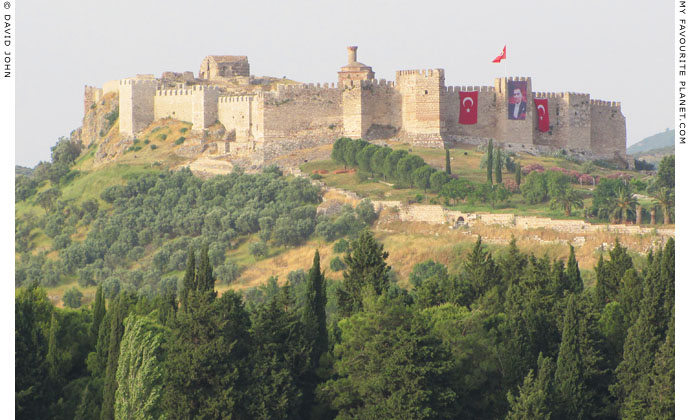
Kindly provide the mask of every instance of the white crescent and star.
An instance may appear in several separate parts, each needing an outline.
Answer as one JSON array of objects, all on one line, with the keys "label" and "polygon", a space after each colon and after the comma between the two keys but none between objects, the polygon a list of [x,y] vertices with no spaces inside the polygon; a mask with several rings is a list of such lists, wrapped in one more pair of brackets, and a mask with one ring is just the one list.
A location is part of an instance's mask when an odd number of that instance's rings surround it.
[{"label": "white crescent and star", "polygon": [[[465,101],[469,100],[471,104],[470,105],[468,108],[472,107],[474,104],[474,102],[472,98],[470,97],[465,97],[462,102],[464,108],[466,106],[465,103]],[[469,108],[468,111],[469,113]]]},{"label": "white crescent and star", "polygon": [[[539,116],[540,121],[541,120],[543,120],[543,116],[547,113],[546,112],[545,108],[543,104],[539,104],[537,107]],[[543,111],[541,112],[538,111]]]}]

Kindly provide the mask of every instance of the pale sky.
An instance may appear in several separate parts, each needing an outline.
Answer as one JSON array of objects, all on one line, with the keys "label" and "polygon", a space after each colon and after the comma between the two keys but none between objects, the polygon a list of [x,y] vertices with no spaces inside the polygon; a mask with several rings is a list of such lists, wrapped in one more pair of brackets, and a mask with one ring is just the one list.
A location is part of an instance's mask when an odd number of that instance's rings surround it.
[{"label": "pale sky", "polygon": [[531,76],[533,91],[576,92],[589,93],[593,99],[620,101],[627,120],[628,145],[673,126],[673,11],[671,2],[645,1],[592,0],[570,1],[488,1],[484,2],[440,1],[276,1],[256,0],[240,2],[123,0],[106,2],[73,0],[49,1],[26,0],[17,4],[16,163],[27,167],[50,158],[50,148],[61,136],[82,125],[84,85],[102,86],[103,82],[149,72],[159,77],[163,71],[198,71],[201,60],[207,55],[248,55],[252,75],[284,77],[303,82],[336,82],[338,68],[346,63],[346,45],[359,45],[358,60],[372,67],[378,79],[395,80],[395,70],[445,68],[446,85],[493,85],[493,79],[504,75],[504,65],[490,63],[506,43],[508,76]]}]

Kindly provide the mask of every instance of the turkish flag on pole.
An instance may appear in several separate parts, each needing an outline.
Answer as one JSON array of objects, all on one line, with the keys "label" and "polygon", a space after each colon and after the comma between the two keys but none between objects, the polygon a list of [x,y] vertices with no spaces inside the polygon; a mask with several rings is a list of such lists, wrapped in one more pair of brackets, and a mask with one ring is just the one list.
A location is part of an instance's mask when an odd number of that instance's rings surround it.
[{"label": "turkish flag on pole", "polygon": [[478,91],[472,91],[470,92],[459,92],[460,104],[460,108],[459,123],[468,125],[477,124],[477,115]]},{"label": "turkish flag on pole", "polygon": [[492,62],[495,63],[500,63],[502,59],[507,59],[506,50],[506,46],[504,45],[503,49],[500,55],[495,58]]},{"label": "turkish flag on pole", "polygon": [[545,132],[549,131],[549,123],[548,102],[548,98],[535,98],[534,101],[536,107],[538,119],[538,127],[540,132]]}]

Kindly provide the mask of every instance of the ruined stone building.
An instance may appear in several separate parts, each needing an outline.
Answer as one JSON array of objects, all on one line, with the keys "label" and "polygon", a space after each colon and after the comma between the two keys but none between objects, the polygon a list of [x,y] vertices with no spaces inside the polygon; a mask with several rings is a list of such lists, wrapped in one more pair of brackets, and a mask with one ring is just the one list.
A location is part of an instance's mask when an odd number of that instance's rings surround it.
[{"label": "ruined stone building", "polygon": [[[620,103],[593,99],[586,93],[554,92],[535,92],[530,77],[498,78],[488,86],[446,86],[444,69],[396,71],[395,82],[375,78],[373,68],[357,61],[357,47],[347,47],[347,64],[339,69],[337,83],[310,84],[287,84],[276,78],[275,83],[263,84],[251,75],[247,56],[209,56],[203,59],[197,78],[191,72],[179,73],[165,72],[160,79],[142,75],[106,83],[102,88],[86,87],[85,108],[110,92],[117,93],[119,102],[119,127],[122,135],[133,137],[154,121],[163,118],[172,118],[193,123],[193,130],[202,130],[219,121],[232,135],[219,149],[220,154],[248,150],[260,161],[289,151],[329,143],[342,136],[369,139],[395,138],[430,147],[451,147],[458,143],[478,144],[491,139],[515,150],[550,151],[562,149],[585,158],[625,156],[626,126]],[[477,120],[470,124],[459,124],[460,98],[467,92],[476,92],[476,104],[472,101]],[[509,115],[512,86],[520,85],[525,103],[517,120]],[[548,110],[548,124],[545,128],[538,121]],[[545,106],[538,111],[534,102],[543,99]]]}]

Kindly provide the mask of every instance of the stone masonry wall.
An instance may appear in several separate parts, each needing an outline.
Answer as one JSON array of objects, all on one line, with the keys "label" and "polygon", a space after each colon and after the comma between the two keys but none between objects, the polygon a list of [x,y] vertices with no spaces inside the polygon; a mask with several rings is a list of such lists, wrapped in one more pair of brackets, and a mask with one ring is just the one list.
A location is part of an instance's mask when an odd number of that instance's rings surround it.
[{"label": "stone masonry wall", "polygon": [[166,118],[172,118],[191,123],[193,119],[193,98],[191,89],[167,89],[163,90],[157,90],[154,99],[154,120]]},{"label": "stone masonry wall", "polygon": [[139,79],[124,79],[119,81],[119,125],[120,133],[130,136],[145,129],[150,123],[154,121],[154,97],[157,86],[157,80]]},{"label": "stone masonry wall", "polygon": [[235,137],[237,141],[246,140],[254,136],[252,129],[253,125],[252,104],[254,96],[221,96],[218,102],[218,119],[228,131],[235,130]]},{"label": "stone masonry wall", "polygon": [[395,87],[394,82],[388,81],[382,79],[370,81],[366,89],[368,96],[364,99],[367,103],[367,109],[371,115],[370,125],[366,127],[364,138],[371,139],[378,138],[379,131],[390,133],[397,133],[402,126],[401,103],[401,96],[399,92]]},{"label": "stone masonry wall", "polygon": [[[534,127],[534,103],[533,99],[531,78],[518,77],[495,79],[496,107],[497,116],[496,133],[496,138],[499,142],[506,143],[530,145],[534,143],[534,132],[536,131]],[[508,120],[508,98],[510,94],[507,90],[508,81],[512,80],[519,81],[526,81],[527,90],[525,99],[527,103],[525,120]]]},{"label": "stone masonry wall", "polygon": [[613,155],[617,153],[624,155],[626,148],[626,126],[625,117],[621,114],[620,102],[612,102],[597,100],[592,100],[590,113],[591,117],[591,146],[594,153],[606,155]]},{"label": "stone masonry wall", "polygon": [[569,93],[564,94],[566,106],[565,111],[566,121],[564,134],[567,140],[566,144],[568,148],[575,149],[591,150],[591,130],[590,107],[590,99],[589,94]]},{"label": "stone masonry wall", "polygon": [[311,85],[280,85],[277,92],[265,94],[263,104],[263,137],[267,140],[278,140],[290,137],[300,138],[319,137],[327,137],[335,140],[342,135],[342,95],[341,90],[333,85],[325,87]]},{"label": "stone masonry wall", "polygon": [[538,129],[538,114],[534,112],[534,122],[535,126],[534,135],[534,141],[536,145],[553,147],[554,148],[565,148],[567,145],[566,128],[567,120],[565,110],[567,106],[564,97],[563,93],[541,92],[534,92],[534,98],[544,98],[548,99],[548,111],[550,123],[550,130],[546,132],[540,132]]},{"label": "stone masonry wall", "polygon": [[[497,118],[496,96],[494,86],[455,86],[446,88],[442,95],[443,112],[442,117],[444,121],[446,129],[446,135],[475,137],[480,138],[496,138],[495,130]],[[460,106],[459,91],[478,91],[478,108],[477,123],[472,125],[466,125],[458,123]]]},{"label": "stone masonry wall", "polygon": [[103,90],[99,88],[91,86],[84,86],[84,116],[86,116],[92,106],[100,101],[103,95]]},{"label": "stone masonry wall", "polygon": [[433,224],[447,224],[454,225],[459,222],[470,224],[479,222],[489,225],[496,225],[527,230],[528,229],[549,229],[557,231],[572,233],[586,233],[607,232],[625,234],[655,234],[665,237],[675,237],[675,229],[659,229],[651,227],[643,227],[635,225],[593,224],[580,220],[562,220],[531,216],[519,216],[512,214],[478,213],[472,214],[448,210],[439,205],[406,205],[398,201],[371,201],[375,209],[379,211],[385,208],[398,208],[398,217],[401,221],[412,222],[423,222]]},{"label": "stone masonry wall", "polygon": [[401,114],[402,118],[402,137],[407,138],[416,143],[430,146],[443,144],[441,136],[445,129],[444,122],[441,118],[441,90],[445,91],[445,77],[443,69],[432,69],[428,70],[405,70],[396,72],[396,85],[402,97]]}]

